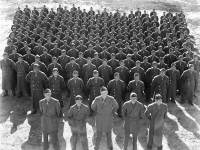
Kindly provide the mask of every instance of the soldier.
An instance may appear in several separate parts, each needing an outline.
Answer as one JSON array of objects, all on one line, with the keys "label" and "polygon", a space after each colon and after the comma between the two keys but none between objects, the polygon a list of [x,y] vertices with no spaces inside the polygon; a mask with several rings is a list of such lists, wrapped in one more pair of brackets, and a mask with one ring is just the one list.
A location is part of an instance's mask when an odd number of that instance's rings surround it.
[{"label": "soldier", "polygon": [[142,61],[142,57],[138,54],[138,49],[136,48],[135,47],[134,52],[131,58],[135,63],[137,60]]},{"label": "soldier", "polygon": [[14,76],[15,64],[12,60],[8,58],[8,55],[5,51],[3,54],[3,58],[0,62],[0,67],[2,71],[2,88],[3,92],[2,97],[8,96],[8,90],[11,90],[12,91],[12,95],[15,96],[15,86],[16,82]]},{"label": "soldier", "polygon": [[159,63],[157,65],[158,68],[161,69],[163,68],[168,69],[168,65],[165,63],[164,62],[164,57],[160,57],[159,59]]},{"label": "soldier", "polygon": [[146,96],[146,100],[149,102],[151,98],[151,87],[152,81],[155,76],[159,75],[160,71],[157,67],[157,62],[153,62],[152,65],[152,67],[147,70],[146,73],[146,78],[145,79],[147,83],[147,85],[145,89],[146,89],[145,92]]},{"label": "soldier", "polygon": [[18,60],[18,56],[21,54],[17,53],[17,49],[13,48],[12,51],[12,52],[9,56],[8,58],[11,59],[15,64]]},{"label": "soldier", "polygon": [[79,58],[76,59],[76,63],[78,63],[80,67],[80,71],[82,75],[82,70],[83,66],[87,63],[87,59],[83,57],[83,52],[79,52]]},{"label": "soldier", "polygon": [[114,115],[118,108],[118,106],[117,101],[112,97],[108,95],[108,91],[106,87],[102,86],[100,90],[101,95],[97,97],[96,97],[91,106],[91,108],[95,111],[96,117],[96,124],[97,136],[95,144],[95,148],[93,149],[98,150],[99,148],[100,142],[102,134],[102,132],[106,132],[108,149],[113,150],[112,141],[111,137],[112,137],[111,133],[112,133],[111,131],[113,127],[113,113]]},{"label": "soldier", "polygon": [[67,73],[64,77],[66,81],[70,80],[73,76],[73,71],[75,71],[75,70],[79,72],[80,74],[80,66],[75,62],[75,58],[73,57],[71,57],[70,60],[70,62],[66,64],[64,71]]},{"label": "soldier", "polygon": [[34,67],[34,64],[38,64],[39,65],[39,69],[43,72],[44,72],[46,76],[47,72],[47,68],[45,64],[40,61],[40,59],[39,55],[36,55],[35,58],[35,62],[32,63],[30,67],[30,70],[33,70],[34,69],[33,65]]},{"label": "soldier", "polygon": [[68,81],[67,86],[69,90],[70,94],[70,103],[69,107],[70,107],[75,104],[75,97],[78,95],[82,95],[84,84],[82,79],[78,77],[78,71],[74,70],[73,73],[73,78],[72,78]]},{"label": "soldier", "polygon": [[151,150],[151,149],[156,147],[158,150],[162,150],[163,149],[162,144],[163,131],[164,123],[165,118],[166,120],[168,108],[166,104],[162,103],[162,96],[160,94],[156,94],[155,98],[155,102],[149,105],[148,106],[145,112],[145,116],[149,119],[150,123],[150,126],[148,132],[147,150]]},{"label": "soldier", "polygon": [[153,98],[158,92],[162,97],[164,103],[165,101],[166,103],[167,90],[169,86],[169,78],[165,75],[166,69],[162,68],[160,71],[160,74],[156,76],[153,78],[151,86],[152,86],[151,88],[151,92]]},{"label": "soldier", "polygon": [[30,71],[27,75],[25,79],[30,83],[31,90],[31,94],[32,104],[33,109],[31,113],[31,114],[35,114],[39,108],[39,102],[42,98],[43,100],[43,91],[48,85],[48,79],[44,72],[43,72],[39,70],[39,66],[36,62],[34,65],[33,63],[33,71]]},{"label": "soldier", "polygon": [[[59,142],[58,139],[58,135],[59,121],[58,116],[59,118],[60,109],[60,105],[58,100],[51,97],[51,93],[52,94],[50,89],[46,89],[44,92],[44,94],[45,98],[40,100],[39,105],[42,116],[41,119],[41,125],[43,136],[43,141],[44,141],[43,145],[43,149],[45,150],[49,148],[48,137],[48,135],[51,135],[51,137],[54,149],[56,150],[60,150]],[[42,89],[41,92],[43,92]]]},{"label": "soldier", "polygon": [[108,64],[112,69],[113,74],[114,73],[116,68],[119,66],[119,62],[116,58],[115,60],[115,54],[113,53],[111,54],[111,58],[108,62]]},{"label": "soldier", "polygon": [[135,73],[134,76],[134,80],[130,81],[127,87],[127,90],[131,93],[133,92],[137,94],[137,99],[140,103],[144,103],[145,101],[146,96],[144,92],[145,88],[144,84],[139,78],[140,74],[139,76],[139,73]]},{"label": "soldier", "polygon": [[89,149],[88,147],[87,132],[86,125],[86,121],[89,116],[90,111],[89,110],[88,106],[82,103],[83,99],[82,100],[82,96],[78,95],[75,98],[75,102],[77,103],[70,107],[67,117],[68,115],[68,122],[71,128],[72,135],[70,140],[71,144],[72,150],[76,150],[77,149],[76,146],[78,139],[78,135],[80,135],[80,137],[82,145],[83,150],[87,150]]},{"label": "soldier", "polygon": [[84,51],[84,58],[88,58],[89,57],[93,58],[94,56],[95,51],[96,52],[93,48],[92,44],[89,44],[88,49],[89,50]]},{"label": "soldier", "polygon": [[38,55],[42,55],[44,50],[45,49],[47,49],[43,46],[42,45],[42,41],[40,40],[37,41],[37,47],[36,45],[32,52],[33,54]]},{"label": "soldier", "polygon": [[22,96],[23,95],[27,94],[28,83],[25,79],[26,76],[29,72],[29,64],[25,61],[23,60],[22,55],[19,55],[18,58],[18,62],[16,62],[16,66],[15,67],[17,74],[17,92],[18,92],[17,96],[18,98]]},{"label": "soldier", "polygon": [[59,73],[59,69],[57,68],[53,68],[52,73],[53,71],[53,76],[52,74],[49,78],[49,88],[51,89],[52,93],[52,97],[58,100],[60,104],[61,109],[60,114],[60,115],[58,116],[63,117],[62,110],[62,109],[64,106],[64,104],[62,98],[62,93],[65,87],[65,84],[64,79]]},{"label": "soldier", "polygon": [[92,60],[92,65],[93,63],[96,67],[97,68],[102,65],[103,62],[102,61],[99,57],[97,52],[94,53],[94,58]]},{"label": "soldier", "polygon": [[134,75],[135,73],[139,73],[140,77],[140,80],[143,81],[144,81],[145,76],[145,72],[143,68],[141,67],[140,66],[140,62],[138,59],[136,62],[136,66],[131,69],[129,73],[130,76],[129,79],[132,80],[134,79]]},{"label": "soldier", "polygon": [[167,93],[167,103],[171,98],[171,102],[175,103],[175,99],[177,90],[177,84],[179,80],[180,76],[180,72],[176,69],[176,64],[174,63],[172,63],[171,68],[166,71],[166,76],[168,76],[169,80],[169,85]]},{"label": "soldier", "polygon": [[157,48],[159,49],[155,52],[155,54],[158,58],[163,57],[165,56],[165,52],[163,51],[163,47],[161,45]]},{"label": "soldier", "polygon": [[89,104],[90,112],[90,116],[92,116],[94,111],[91,109],[91,105],[95,98],[100,95],[100,88],[103,86],[105,86],[104,80],[100,77],[99,76],[99,72],[96,70],[94,70],[93,73],[93,77],[91,78],[87,81],[87,85],[86,85],[89,91],[90,91],[89,98]]},{"label": "soldier", "polygon": [[106,87],[107,85],[110,80],[113,73],[111,68],[108,64],[107,66],[107,60],[105,59],[104,58],[103,63],[101,66],[100,65],[98,69],[99,75],[100,77],[104,79],[105,85]]},{"label": "soldier", "polygon": [[146,56],[143,57],[143,62],[141,62],[141,66],[144,70],[146,72],[150,67],[151,69],[151,65],[148,61],[148,57]]},{"label": "soldier", "polygon": [[[198,59],[198,55],[195,54],[193,57],[193,60],[189,61],[188,64],[193,64],[194,65],[194,69],[197,73],[197,83],[195,85],[195,90],[194,88],[195,91],[193,92],[196,92],[198,87],[199,71],[200,69],[200,61]],[[194,95],[195,97],[195,94]]]},{"label": "soldier", "polygon": [[57,59],[61,54],[61,50],[62,49],[58,48],[58,44],[56,43],[54,43],[54,48],[49,51],[49,53],[53,58],[55,56]]},{"label": "soldier", "polygon": [[137,100],[137,96],[138,97],[136,93],[132,92],[130,95],[130,100],[124,103],[123,107],[122,108],[122,114],[123,118],[125,121],[123,127],[125,131],[125,139],[124,141],[123,150],[127,150],[129,138],[130,134],[132,134],[133,144],[133,150],[137,150],[137,139],[140,128],[140,119],[142,119],[144,117],[143,112],[143,105]]},{"label": "soldier", "polygon": [[4,52],[6,52],[8,55],[9,56],[12,52],[13,49],[17,49],[18,47],[14,45],[12,40],[10,38],[7,43],[9,45],[5,47]]},{"label": "soldier", "polygon": [[185,61],[187,65],[189,62],[190,61],[193,59],[191,58],[189,53],[187,53],[185,57],[184,56],[183,61]]},{"label": "soldier", "polygon": [[[79,41],[80,45],[76,47],[78,51],[84,53],[87,49],[87,48],[84,44],[83,40],[81,40]],[[93,57],[93,56],[92,55],[92,57]]]},{"label": "soldier", "polygon": [[104,59],[110,60],[111,57],[109,52],[107,52],[107,47],[105,45],[103,48],[103,51],[99,53],[99,58],[103,60]]},{"label": "soldier", "polygon": [[71,44],[71,48],[67,53],[67,55],[70,57],[78,58],[79,52],[75,47],[75,44],[73,43]]},{"label": "soldier", "polygon": [[177,58],[176,55],[173,54],[173,49],[172,48],[169,50],[169,54],[166,54],[164,57],[164,61],[168,66],[170,69],[171,64],[175,62],[176,60],[177,62]]},{"label": "soldier", "polygon": [[124,60],[124,64],[129,70],[135,66],[135,64],[133,60],[131,60],[131,56],[133,55],[129,54],[127,55],[127,59]]},{"label": "soldier", "polygon": [[194,69],[194,65],[192,64],[190,64],[189,67],[189,69],[184,71],[182,75],[181,76],[181,84],[182,82],[181,87],[182,87],[181,92],[181,101],[179,102],[184,103],[185,103],[185,100],[188,100],[188,102],[190,105],[194,105],[193,103],[193,99],[195,90],[195,86],[197,83],[197,73]]},{"label": "soldier", "polygon": [[119,53],[116,54],[116,59],[120,61],[126,59],[126,55],[127,54],[123,53],[123,49],[121,48],[119,48]]},{"label": "soldier", "polygon": [[52,56],[51,55],[47,53],[47,49],[45,49],[44,48],[43,53],[44,54],[40,55],[40,61],[42,62],[47,66],[52,63]]},{"label": "soldier", "polygon": [[148,56],[148,61],[151,65],[155,60],[158,64],[159,61],[159,59],[155,54],[155,50],[153,50],[152,49],[151,54],[152,55]]},{"label": "soldier", "polygon": [[121,111],[122,107],[123,95],[125,88],[124,80],[123,82],[120,78],[120,75],[117,71],[114,75],[114,79],[109,82],[107,88],[108,86],[108,92],[111,97],[112,95],[117,102],[119,107],[119,109],[117,111],[118,116],[121,117],[122,117]]},{"label": "soldier", "polygon": [[52,63],[50,64],[49,65],[47,69],[47,73],[48,71],[47,76],[50,77],[51,76],[54,68],[57,68],[60,74],[61,73],[62,73],[63,70],[61,65],[58,63],[57,62],[57,58],[54,56],[52,59]]}]

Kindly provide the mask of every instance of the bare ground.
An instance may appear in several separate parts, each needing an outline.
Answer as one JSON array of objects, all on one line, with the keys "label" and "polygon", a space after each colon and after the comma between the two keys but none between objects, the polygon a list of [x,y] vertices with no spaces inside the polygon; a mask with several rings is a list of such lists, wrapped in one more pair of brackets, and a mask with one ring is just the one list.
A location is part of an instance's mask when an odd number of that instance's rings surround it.
[{"label": "bare ground", "polygon": [[[176,12],[182,10],[185,12],[187,20],[191,33],[196,44],[196,49],[200,48],[200,4],[198,0],[131,0],[109,0],[105,1],[99,0],[70,0],[66,1],[50,0],[37,0],[33,1],[29,0],[8,0],[6,1],[0,0],[0,20],[1,18],[0,27],[0,59],[6,44],[6,39],[10,31],[14,13],[19,5],[22,9],[27,3],[31,8],[34,6],[41,8],[44,3],[50,8],[54,8],[58,7],[58,3],[71,7],[73,3],[82,8],[90,9],[91,5],[94,9],[98,9],[102,10],[106,6],[108,11],[113,11],[118,8],[122,11],[136,10],[139,6],[142,10],[146,9],[149,13],[155,7],[159,14],[163,11],[172,10],[170,11]],[[10,97],[4,98],[0,97],[0,150],[42,150],[42,136],[40,126],[40,115],[29,115],[31,108],[31,102],[29,98],[21,98],[19,99]],[[164,128],[164,138],[163,140],[164,150],[200,150],[200,92],[198,92],[195,101],[195,106],[190,106],[187,104],[182,105],[178,103],[179,97],[177,97],[177,103],[173,104],[169,103],[169,111]],[[67,150],[71,149],[70,146],[69,141],[71,134],[70,128],[64,118],[60,120],[59,139],[62,150]],[[124,136],[122,126],[122,121],[121,123],[113,128],[113,140],[114,150],[122,149]],[[138,140],[138,150],[144,150],[146,145],[148,121],[143,118]],[[93,133],[91,126],[87,125],[88,140],[90,149],[93,149],[92,137]],[[106,150],[106,137],[103,135],[100,150]],[[64,94],[65,105],[64,112],[67,112],[68,102]],[[81,145],[79,140],[77,150],[82,150]],[[117,134],[122,138],[115,138]],[[131,140],[130,142],[129,149],[131,149]],[[51,145],[51,149],[53,149]],[[0,77],[1,79],[1,72]]]}]

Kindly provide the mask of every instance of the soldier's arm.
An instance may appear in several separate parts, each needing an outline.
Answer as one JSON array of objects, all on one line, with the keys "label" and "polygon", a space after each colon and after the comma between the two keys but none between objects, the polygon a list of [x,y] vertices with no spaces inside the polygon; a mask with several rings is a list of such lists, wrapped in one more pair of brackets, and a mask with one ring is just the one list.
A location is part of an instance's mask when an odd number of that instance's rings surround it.
[{"label": "soldier's arm", "polygon": [[60,109],[60,105],[59,101],[57,101],[55,106],[56,110],[57,117],[59,117],[61,108]]},{"label": "soldier's arm", "polygon": [[112,82],[110,80],[107,86],[108,90],[108,93],[109,95],[112,87]]},{"label": "soldier's arm", "polygon": [[154,77],[151,84],[151,97],[153,97],[154,92],[156,84],[156,78]]},{"label": "soldier's arm", "polygon": [[43,114],[42,104],[41,100],[39,103],[39,107],[42,114]]},{"label": "soldier's arm", "polygon": [[30,72],[26,75],[25,79],[30,83],[31,81],[31,72]]},{"label": "soldier's arm", "polygon": [[69,112],[68,110],[67,117],[69,126],[73,126],[74,124],[74,120],[73,111],[73,107],[70,107]]},{"label": "soldier's arm", "polygon": [[132,90],[131,82],[129,82],[127,88],[127,89],[130,93]]},{"label": "soldier's arm", "polygon": [[118,110],[119,106],[116,100],[113,98],[113,103],[112,108],[113,106],[113,112],[116,112]]},{"label": "soldier's arm", "polygon": [[102,85],[100,86],[105,86],[105,84],[104,79],[100,80],[102,81]]},{"label": "soldier's arm", "polygon": [[86,86],[90,91],[91,85],[91,80],[90,78],[87,82]]},{"label": "soldier's arm", "polygon": [[86,119],[89,118],[90,111],[89,107],[86,107],[86,111],[85,115]]},{"label": "soldier's arm", "polygon": [[95,99],[92,103],[91,105],[91,109],[95,111],[96,113],[97,109],[97,102],[96,97]]},{"label": "soldier's arm", "polygon": [[15,66],[16,66],[14,62],[11,60],[10,61],[10,65],[13,70],[15,70]]},{"label": "soldier's arm", "polygon": [[64,78],[61,76],[61,81],[60,79],[61,83],[61,89],[63,90],[64,89],[66,85],[65,84]]},{"label": "soldier's arm", "polygon": [[45,74],[43,74],[42,78],[45,90],[47,87],[48,89],[48,84],[49,80]]},{"label": "soldier's arm", "polygon": [[126,102],[122,107],[122,118],[125,119],[127,112],[127,107]]},{"label": "soldier's arm", "polygon": [[144,113],[145,116],[150,120],[151,120],[151,106],[148,106],[145,112]]},{"label": "soldier's arm", "polygon": [[145,118],[145,114],[144,113],[146,110],[145,105],[141,105],[139,112],[139,117],[140,119]]}]

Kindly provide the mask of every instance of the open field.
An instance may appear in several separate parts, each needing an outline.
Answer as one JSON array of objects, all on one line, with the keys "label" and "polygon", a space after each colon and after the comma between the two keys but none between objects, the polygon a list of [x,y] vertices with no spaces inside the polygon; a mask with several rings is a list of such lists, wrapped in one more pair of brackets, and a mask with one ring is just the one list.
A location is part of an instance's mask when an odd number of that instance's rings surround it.
[{"label": "open field", "polygon": [[[98,9],[103,10],[106,6],[108,11],[114,11],[118,8],[121,12],[125,11],[136,10],[139,6],[143,12],[144,8],[149,13],[154,7],[160,15],[164,11],[170,10],[175,12],[183,10],[186,16],[189,28],[196,44],[195,48],[200,49],[200,0],[122,0],[70,0],[66,1],[52,0],[9,0],[5,1],[1,0],[0,3],[0,53],[0,58],[2,58],[2,54],[6,43],[7,37],[10,32],[10,28],[12,24],[13,16],[19,5],[22,9],[27,3],[31,8],[35,6],[40,9],[45,3],[48,8],[55,8],[59,6],[58,2],[65,6],[71,7],[73,3],[78,6],[87,10],[92,7],[96,10]],[[31,103],[29,98],[20,98],[20,99],[9,97],[4,98],[0,97],[0,150],[42,150],[42,136],[40,126],[40,117],[38,114],[34,115],[29,115],[31,108]],[[164,150],[200,150],[200,91],[198,91],[194,106],[179,103],[179,97],[177,97],[177,104],[169,103],[169,111],[164,128],[164,140],[163,142]],[[60,120],[59,137],[61,148],[61,150],[71,150],[69,141],[71,134],[70,128],[64,118]],[[114,150],[120,150],[123,145],[123,135],[122,122],[120,125],[114,127],[113,140]],[[142,125],[138,140],[138,150],[144,150],[146,144],[148,121],[144,118],[141,123]],[[91,126],[87,125],[88,138],[90,150],[93,150],[92,136],[93,132]],[[100,150],[106,150],[106,137],[103,135]],[[63,94],[65,101],[64,112],[67,112],[68,105],[68,101]],[[82,150],[80,142],[78,142],[78,150]],[[116,138],[116,134],[120,134],[121,138]],[[130,144],[129,149],[131,149],[131,141],[128,143]],[[51,146],[50,150],[54,149]],[[1,79],[1,72],[0,77]]]}]

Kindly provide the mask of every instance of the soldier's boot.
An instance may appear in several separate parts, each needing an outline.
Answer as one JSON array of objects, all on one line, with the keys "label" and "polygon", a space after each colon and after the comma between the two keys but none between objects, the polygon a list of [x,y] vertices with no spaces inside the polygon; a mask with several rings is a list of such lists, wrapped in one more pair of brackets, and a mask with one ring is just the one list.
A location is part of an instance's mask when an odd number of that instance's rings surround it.
[{"label": "soldier's boot", "polygon": [[2,95],[2,97],[8,96],[8,90],[5,90]]},{"label": "soldier's boot", "polygon": [[12,96],[15,97],[16,95],[15,90],[12,90]]}]

